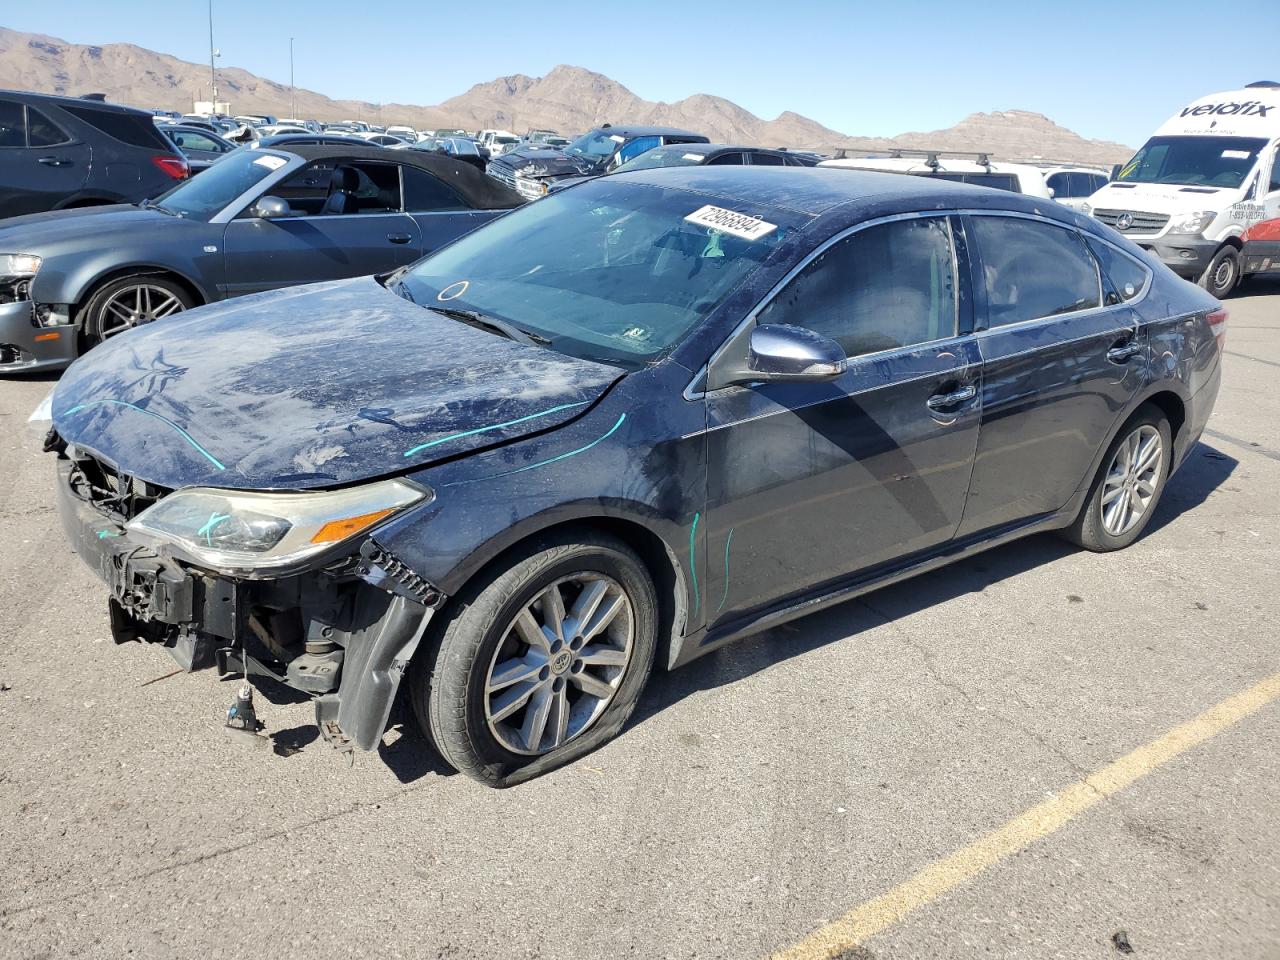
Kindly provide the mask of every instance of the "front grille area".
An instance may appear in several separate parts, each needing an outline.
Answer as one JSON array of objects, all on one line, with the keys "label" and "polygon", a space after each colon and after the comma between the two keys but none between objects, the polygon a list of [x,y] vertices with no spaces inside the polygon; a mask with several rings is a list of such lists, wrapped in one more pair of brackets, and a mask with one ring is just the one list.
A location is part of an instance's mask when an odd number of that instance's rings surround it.
[{"label": "front grille area", "polygon": [[488,175],[510,189],[515,191],[527,199],[538,199],[544,195],[541,183],[533,179],[516,176],[504,169],[490,165],[487,169]]},{"label": "front grille area", "polygon": [[117,470],[106,462],[80,451],[68,448],[67,455],[73,464],[68,481],[74,495],[112,518],[122,522],[129,521],[170,493],[168,489],[151,484]]},{"label": "front grille area", "polygon": [[[1092,212],[1096,219],[1124,234],[1155,234],[1160,232],[1171,218],[1168,214],[1121,210],[1097,209]],[[1120,225],[1120,219],[1127,216],[1132,221],[1125,226]]]}]

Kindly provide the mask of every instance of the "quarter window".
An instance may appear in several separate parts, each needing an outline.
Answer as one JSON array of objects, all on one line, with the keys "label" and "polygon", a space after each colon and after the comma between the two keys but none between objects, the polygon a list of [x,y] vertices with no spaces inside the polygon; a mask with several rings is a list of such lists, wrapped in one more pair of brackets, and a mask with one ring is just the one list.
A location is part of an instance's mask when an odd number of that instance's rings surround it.
[{"label": "quarter window", "polygon": [[1146,284],[1148,272],[1130,257],[1124,255],[1108,244],[1093,237],[1087,237],[1087,243],[1100,264],[1104,285],[1107,291],[1107,303],[1114,304],[1131,300],[1137,296]]},{"label": "quarter window", "polygon": [[1101,306],[1100,280],[1097,267],[1077,233],[1048,223],[1012,217],[977,216],[972,221],[980,252],[988,304],[989,326],[994,327],[1063,314]]},{"label": "quarter window", "polygon": [[457,210],[466,208],[459,195],[439,179],[415,167],[403,166],[405,204],[404,209],[408,212],[426,212],[444,210]]},{"label": "quarter window", "polygon": [[934,217],[888,222],[859,231],[832,245],[808,265],[757,315],[758,323],[790,324],[808,328],[836,340],[850,357],[942,339],[955,335],[956,299],[950,232],[947,219]]},{"label": "quarter window", "polygon": [[1047,185],[1053,192],[1055,199],[1066,199],[1075,196],[1071,188],[1069,174],[1063,173],[1056,173],[1047,178]]}]

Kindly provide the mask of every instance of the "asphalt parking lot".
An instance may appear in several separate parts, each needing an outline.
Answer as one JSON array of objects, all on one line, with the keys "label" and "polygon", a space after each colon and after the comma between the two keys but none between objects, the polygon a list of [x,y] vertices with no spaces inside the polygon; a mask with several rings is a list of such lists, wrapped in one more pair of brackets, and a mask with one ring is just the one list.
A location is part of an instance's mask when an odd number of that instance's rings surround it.
[{"label": "asphalt parking lot", "polygon": [[1040,536],[744,641],[673,674],[657,674],[626,733],[583,761],[507,792],[443,773],[402,709],[377,753],[346,759],[315,738],[307,702],[259,703],[273,743],[249,747],[220,730],[235,688],[209,672],[179,675],[163,650],[110,642],[103,588],[64,543],[50,495],[53,466],[24,425],[52,380],[0,381],[0,731],[0,957],[758,958],[1067,957],[1280,958],[1280,628],[1280,284],[1253,284],[1232,299],[1223,389],[1206,437],[1168,489],[1150,532],[1128,551],[1098,557]]}]

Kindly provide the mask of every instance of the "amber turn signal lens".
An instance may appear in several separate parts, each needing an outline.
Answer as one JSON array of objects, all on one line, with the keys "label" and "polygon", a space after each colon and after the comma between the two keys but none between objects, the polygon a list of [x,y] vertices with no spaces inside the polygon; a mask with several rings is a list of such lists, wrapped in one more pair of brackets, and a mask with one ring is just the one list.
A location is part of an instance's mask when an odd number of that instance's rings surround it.
[{"label": "amber turn signal lens", "polygon": [[394,512],[393,508],[381,510],[353,517],[329,521],[322,526],[311,539],[311,543],[323,543],[338,542],[358,532]]}]

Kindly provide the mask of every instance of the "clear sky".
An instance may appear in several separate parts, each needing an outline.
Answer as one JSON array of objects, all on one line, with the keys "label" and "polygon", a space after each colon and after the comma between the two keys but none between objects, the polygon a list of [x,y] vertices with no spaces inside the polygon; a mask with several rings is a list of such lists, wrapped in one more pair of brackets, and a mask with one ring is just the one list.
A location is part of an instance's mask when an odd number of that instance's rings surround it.
[{"label": "clear sky", "polygon": [[[1280,19],[1275,0],[1256,0],[1239,8],[1177,0],[1132,3],[893,0],[865,3],[812,0],[654,0],[563,3],[556,0],[214,0],[214,33],[224,64],[288,83],[288,37],[295,39],[295,83],[336,98],[435,104],[477,83],[518,72],[538,77],[562,62],[605,73],[645,99],[671,101],[699,92],[721,95],[768,119],[790,109],[850,135],[884,135],[949,126],[970,112],[1003,109],[1035,110],[1086,136],[1139,145],[1159,122],[1198,95],[1280,77]],[[196,62],[208,61],[207,0],[53,0],[26,4],[14,1],[0,8],[0,25],[83,43],[129,42]]]}]

